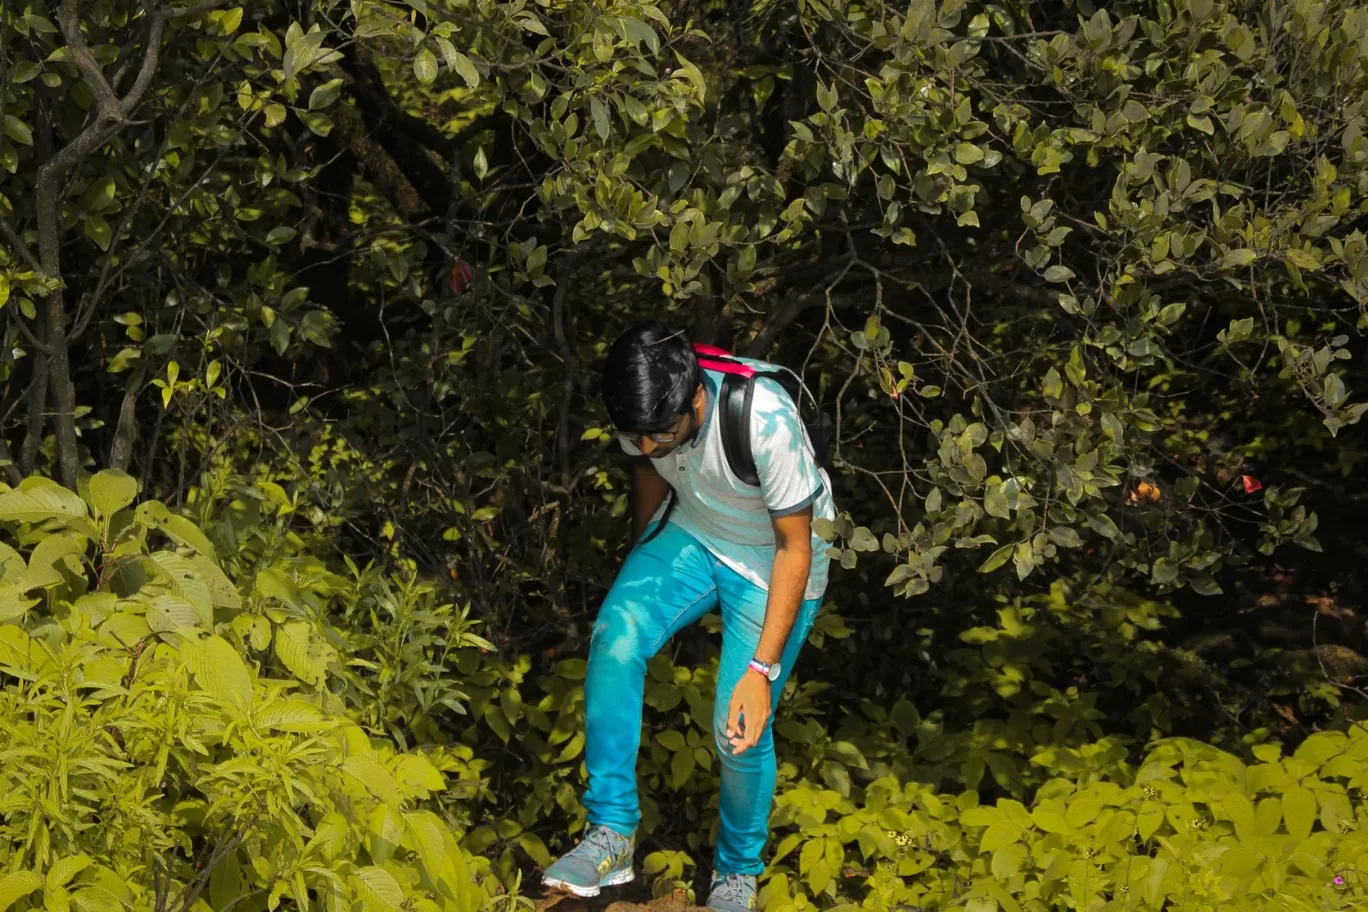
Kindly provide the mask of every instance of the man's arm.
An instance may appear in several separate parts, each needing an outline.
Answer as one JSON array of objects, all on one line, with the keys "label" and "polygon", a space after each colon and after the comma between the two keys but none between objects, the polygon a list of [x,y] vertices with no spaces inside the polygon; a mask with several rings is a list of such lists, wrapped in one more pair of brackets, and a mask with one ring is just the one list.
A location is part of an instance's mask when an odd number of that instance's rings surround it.
[{"label": "man's arm", "polygon": [[[812,508],[808,507],[800,512],[772,519],[776,542],[764,621],[755,658],[771,665],[780,660],[803,599],[812,558],[811,541]],[[770,682],[758,673],[746,670],[733,692],[728,715],[727,737],[733,745],[733,753],[738,754],[757,743],[769,716],[771,705]],[[744,714],[745,732],[739,731],[739,717]]]},{"label": "man's arm", "polygon": [[666,497],[669,491],[669,485],[657,471],[649,457],[641,456],[632,459],[631,481],[632,525],[632,543],[638,541],[644,533],[651,519]]}]

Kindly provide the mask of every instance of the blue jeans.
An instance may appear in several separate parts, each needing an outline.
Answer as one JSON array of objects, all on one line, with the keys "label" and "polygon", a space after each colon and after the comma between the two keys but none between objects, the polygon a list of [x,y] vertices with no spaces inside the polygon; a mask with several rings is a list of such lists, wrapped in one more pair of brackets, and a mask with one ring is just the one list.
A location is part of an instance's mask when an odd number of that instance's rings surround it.
[{"label": "blue jeans", "polygon": [[[721,563],[697,539],[670,523],[654,538],[633,548],[601,608],[593,630],[586,681],[586,760],[588,787],[584,800],[590,822],[627,835],[634,832],[640,820],[635,769],[641,735],[644,680],[647,661],[677,632],[720,606],[723,634],[712,726],[721,769],[720,828],[714,863],[717,872],[759,875],[765,867],[761,861],[776,780],[776,762],[770,722],[755,747],[734,756],[725,735],[730,696],[755,654],[765,617],[767,592]],[[781,675],[771,688],[773,713],[795,659],[812,626],[820,599],[802,603],[781,658]]]}]

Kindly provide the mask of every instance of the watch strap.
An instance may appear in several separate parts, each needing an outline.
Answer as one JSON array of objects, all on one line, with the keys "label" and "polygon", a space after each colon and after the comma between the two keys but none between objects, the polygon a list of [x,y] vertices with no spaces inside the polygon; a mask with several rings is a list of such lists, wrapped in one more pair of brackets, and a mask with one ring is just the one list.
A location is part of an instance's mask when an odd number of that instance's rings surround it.
[{"label": "watch strap", "polygon": [[774,682],[778,676],[777,671],[778,667],[777,664],[766,663],[755,658],[749,661],[749,668],[755,671],[764,677],[770,682]]}]

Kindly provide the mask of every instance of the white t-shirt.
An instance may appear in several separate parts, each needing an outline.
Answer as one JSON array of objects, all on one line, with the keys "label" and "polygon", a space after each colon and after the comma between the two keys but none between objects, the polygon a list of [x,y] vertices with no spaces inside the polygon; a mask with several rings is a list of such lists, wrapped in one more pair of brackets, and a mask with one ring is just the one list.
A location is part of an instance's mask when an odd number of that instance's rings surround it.
[{"label": "white t-shirt", "polygon": [[[750,436],[760,487],[748,485],[733,475],[727,464],[716,405],[723,374],[707,370],[702,371],[707,400],[703,427],[692,441],[651,462],[661,476],[670,484],[678,501],[669,520],[699,540],[717,559],[767,592],[776,548],[771,518],[786,516],[812,505],[814,518],[835,519],[829,476],[816,463],[813,448],[791,397],[774,379],[757,378],[752,401]],[[830,559],[826,554],[828,544],[814,533],[812,540],[812,560],[804,599],[819,599],[826,588]],[[622,440],[622,449],[631,456],[642,455],[635,444]],[[751,359],[736,359],[760,369],[771,366]],[[664,508],[663,504],[652,520],[658,520]]]}]

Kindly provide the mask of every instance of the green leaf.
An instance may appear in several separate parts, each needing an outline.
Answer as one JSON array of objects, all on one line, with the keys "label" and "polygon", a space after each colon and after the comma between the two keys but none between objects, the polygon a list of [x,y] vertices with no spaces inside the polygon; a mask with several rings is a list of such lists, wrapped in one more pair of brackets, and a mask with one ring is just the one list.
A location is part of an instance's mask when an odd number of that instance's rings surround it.
[{"label": "green leaf", "polygon": [[172,595],[192,605],[200,615],[206,628],[213,625],[213,601],[207,585],[199,576],[193,564],[186,558],[176,553],[168,551],[157,551],[147,556],[160,572],[163,580]]},{"label": "green leaf", "polygon": [[1192,590],[1201,595],[1217,595],[1222,594],[1223,590],[1211,575],[1198,571],[1190,571],[1187,578],[1187,583]]},{"label": "green leaf", "polygon": [[1183,302],[1177,302],[1165,306],[1160,312],[1157,319],[1161,325],[1168,326],[1178,321],[1186,309],[1187,304]]},{"label": "green leaf", "polygon": [[365,912],[394,912],[403,906],[405,898],[404,890],[391,873],[383,868],[372,866],[358,869],[356,873],[351,879],[356,889],[357,895]]},{"label": "green leaf", "polygon": [[186,563],[207,591],[212,605],[236,610],[241,608],[242,604],[240,595],[237,589],[215,562],[211,555],[200,553],[191,556]]},{"label": "green leaf", "polygon": [[12,624],[0,625],[0,668],[11,669],[26,677],[31,678],[48,670],[52,664],[52,658],[47,648],[41,641],[33,639],[22,629]]},{"label": "green leaf", "polygon": [[989,515],[1005,519],[1010,518],[1010,510],[1006,496],[1001,485],[993,485],[987,491],[984,498],[984,509]]},{"label": "green leaf", "polygon": [[197,640],[185,639],[182,652],[187,666],[194,675],[201,689],[215,698],[244,710],[251,705],[253,692],[251,675],[242,658],[229,642],[216,635]]},{"label": "green leaf", "polygon": [[23,145],[31,146],[33,142],[32,129],[24,122],[12,115],[6,114],[4,119],[3,129],[5,134],[13,140]]},{"label": "green leaf", "polygon": [[1065,526],[1055,526],[1050,528],[1048,533],[1050,540],[1060,547],[1075,548],[1081,547],[1083,543],[1081,538],[1074,528]]},{"label": "green leaf", "polygon": [[0,876],[0,912],[4,912],[14,903],[42,887],[43,881],[39,875],[30,871],[23,871]]},{"label": "green leaf", "polygon": [[415,58],[413,64],[413,71],[417,79],[425,85],[432,83],[438,74],[438,66],[436,57],[429,48],[423,48]]},{"label": "green leaf", "polygon": [[1151,569],[1151,583],[1155,585],[1161,585],[1169,583],[1176,579],[1179,571],[1179,566],[1168,558],[1160,557],[1153,562]]},{"label": "green leaf", "polygon": [[1066,821],[1063,804],[1059,799],[1043,801],[1031,811],[1032,820],[1038,828],[1047,833],[1067,833],[1072,829]]},{"label": "green leaf", "polygon": [[696,762],[691,750],[683,750],[672,754],[670,782],[673,788],[680,789],[693,773],[696,767]]},{"label": "green leaf", "polygon": [[258,726],[279,731],[302,733],[322,731],[334,727],[339,724],[334,720],[327,718],[317,706],[303,700],[283,700],[277,699],[263,707],[256,715],[254,721]]},{"label": "green leaf", "polygon": [[676,51],[676,58],[681,66],[670,76],[684,79],[691,83],[697,93],[697,100],[700,105],[706,101],[706,82],[700,69],[681,54]]},{"label": "green leaf", "polygon": [[1244,248],[1233,249],[1226,253],[1220,264],[1222,268],[1235,268],[1249,265],[1255,261],[1257,255],[1252,249]]},{"label": "green leaf", "polygon": [[340,94],[342,83],[341,78],[335,78],[324,83],[313,89],[309,97],[308,106],[310,110],[317,110],[325,108],[333,104]]},{"label": "green leaf", "polygon": [[237,7],[223,11],[218,20],[219,29],[223,35],[231,35],[235,33],[240,26],[243,19],[244,11],[242,7]]},{"label": "green leaf", "polygon": [[1114,521],[1108,516],[1104,514],[1090,515],[1087,518],[1088,525],[1094,532],[1109,539],[1114,539],[1118,537],[1119,533],[1119,529]]},{"label": "green leaf", "polygon": [[123,471],[110,469],[98,472],[90,479],[90,504],[101,517],[108,518],[129,505],[136,499],[139,486],[137,480]]},{"label": "green leaf", "polygon": [[1004,820],[993,823],[984,833],[980,846],[980,853],[991,853],[1018,841],[1022,835],[1022,829],[1017,825]]},{"label": "green leaf", "polygon": [[1146,800],[1142,804],[1137,817],[1137,831],[1141,840],[1146,841],[1155,833],[1164,822],[1165,816],[1163,805],[1155,801]]},{"label": "green leaf", "polygon": [[850,546],[853,550],[863,552],[870,552],[879,550],[879,545],[878,541],[870,530],[866,527],[861,526],[855,529],[850,541]]},{"label": "green leaf", "polygon": [[112,239],[112,228],[102,216],[96,215],[91,215],[84,220],[84,234],[102,250],[107,251]]},{"label": "green leaf", "polygon": [[1186,115],[1186,121],[1187,125],[1208,135],[1214,135],[1214,125],[1210,117],[1204,114],[1198,115],[1190,113]]},{"label": "green leaf", "polygon": [[278,226],[267,233],[266,239],[266,243],[272,246],[278,246],[291,242],[297,235],[297,230],[289,226]]},{"label": "green leaf", "polygon": [[278,600],[294,608],[300,608],[299,594],[298,589],[292,580],[281,570],[273,567],[260,572],[255,579],[254,588],[255,594],[261,597]]},{"label": "green leaf", "polygon": [[110,891],[99,887],[84,887],[73,892],[70,897],[70,905],[78,912],[124,912],[125,907],[120,898]]},{"label": "green leaf", "polygon": [[58,564],[64,566],[68,572],[77,575],[81,574],[81,559],[87,548],[86,538],[74,535],[58,534],[48,536],[39,541],[31,553],[25,575],[27,588],[54,586],[63,583],[66,578],[58,568]]},{"label": "green leaf", "polygon": [[1016,546],[1014,543],[1002,546],[993,552],[978,568],[978,573],[987,573],[997,569],[1005,564],[1011,557]]},{"label": "green leaf", "polygon": [[321,667],[311,647],[311,624],[305,621],[296,621],[281,625],[277,628],[275,638],[275,653],[290,672],[301,681],[316,686],[322,686],[326,677],[326,665]]},{"label": "green leaf", "polygon": [[76,875],[93,863],[93,859],[84,854],[62,858],[55,862],[49,870],[47,875],[45,889],[52,890],[66,886]]},{"label": "green leaf", "polygon": [[212,625],[212,616],[206,619],[195,606],[183,599],[173,595],[163,594],[153,598],[147,607],[146,616],[151,631],[157,633],[173,633],[183,628],[197,628],[206,629]]},{"label": "green leaf", "polygon": [[655,736],[655,740],[663,747],[672,752],[678,752],[686,749],[687,745],[683,734],[677,731],[670,730],[659,733]]},{"label": "green leaf", "polygon": [[449,69],[461,76],[469,88],[474,89],[478,87],[480,82],[480,74],[470,59],[464,54],[457,50],[448,39],[438,36],[435,40]]},{"label": "green leaf", "polygon": [[82,203],[83,207],[93,212],[103,212],[113,201],[117,186],[112,178],[105,176],[94,180],[90,183],[82,197]]},{"label": "green leaf", "polygon": [[889,715],[890,721],[898,732],[905,737],[909,736],[921,726],[922,720],[914,705],[905,698],[901,698],[893,705]]},{"label": "green leaf", "polygon": [[962,812],[959,819],[960,825],[974,827],[987,827],[1006,821],[1005,813],[997,807],[986,805],[968,809]]},{"label": "green leaf", "polygon": [[591,113],[595,128],[601,140],[605,142],[608,140],[610,127],[609,120],[609,114],[607,106],[600,96],[595,95],[590,98]]},{"label": "green leaf", "polygon": [[[440,819],[430,811],[418,811],[404,814],[404,819],[421,864],[430,881],[441,886],[453,895],[461,895],[472,881],[467,872],[454,839]],[[451,852],[447,847],[450,840]]]},{"label": "green leaf", "polygon": [[954,149],[954,157],[956,161],[961,164],[971,164],[981,161],[984,157],[984,152],[982,148],[971,143],[958,143]]},{"label": "green leaf", "polygon": [[1305,840],[1310,834],[1317,815],[1317,804],[1313,792],[1302,785],[1292,784],[1284,790],[1282,801],[1283,814],[1287,832],[1298,842]]},{"label": "green leaf", "polygon": [[379,803],[370,813],[367,823],[369,853],[374,861],[381,864],[388,862],[394,851],[400,847],[405,834],[405,823],[399,811],[387,804]]},{"label": "green leaf", "polygon": [[179,545],[188,547],[212,560],[216,559],[215,549],[210,541],[192,520],[176,514],[168,514],[157,527]]},{"label": "green leaf", "polygon": [[378,799],[396,808],[401,807],[404,799],[393,776],[382,764],[372,757],[361,755],[347,757],[340,765],[341,771],[356,780]]},{"label": "green leaf", "polygon": [[1069,281],[1075,277],[1075,273],[1067,266],[1057,264],[1049,267],[1045,270],[1044,277],[1047,282],[1056,283]]},{"label": "green leaf", "polygon": [[88,514],[87,505],[77,494],[52,482],[19,488],[0,495],[0,520],[34,523],[55,519],[86,518]]}]

